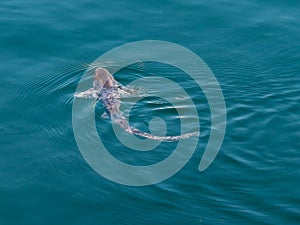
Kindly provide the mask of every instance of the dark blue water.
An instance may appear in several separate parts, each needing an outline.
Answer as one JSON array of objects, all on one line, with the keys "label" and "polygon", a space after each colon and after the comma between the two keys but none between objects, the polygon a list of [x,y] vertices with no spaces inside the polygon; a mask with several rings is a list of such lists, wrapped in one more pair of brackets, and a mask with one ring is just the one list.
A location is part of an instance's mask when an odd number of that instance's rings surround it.
[{"label": "dark blue water", "polygon": [[[300,43],[299,1],[293,1],[186,1],[101,1],[5,1],[0,2],[0,134],[0,224],[8,225],[21,224],[216,224],[299,224],[300,218],[300,151],[300,88]],[[224,142],[216,159],[208,169],[200,173],[197,169],[209,136],[210,116],[207,102],[195,86],[186,87],[193,98],[200,98],[198,108],[201,119],[201,135],[196,152],[184,168],[174,176],[160,183],[144,187],[124,186],[107,180],[91,169],[80,153],[73,134],[72,123],[72,97],[78,83],[88,64],[105,52],[122,44],[147,39],[170,41],[185,46],[200,56],[213,71],[223,91],[227,108],[227,127]],[[114,154],[121,160],[135,164],[150,164],[167,156],[166,152],[162,151],[135,156],[129,152],[121,152],[122,147],[114,143]],[[142,122],[135,124],[141,129],[148,129],[148,118],[152,111],[157,114],[155,99],[149,99],[133,109],[133,116],[138,113]],[[166,76],[176,72],[170,68],[150,67],[142,69],[137,65],[132,69],[124,69],[123,73],[128,73],[128,80],[119,78],[125,84],[135,78],[145,76],[151,70],[155,70]],[[166,116],[176,116],[173,111],[166,110],[159,113]],[[182,77],[181,85],[189,85]],[[102,120],[108,126],[110,122]]]}]

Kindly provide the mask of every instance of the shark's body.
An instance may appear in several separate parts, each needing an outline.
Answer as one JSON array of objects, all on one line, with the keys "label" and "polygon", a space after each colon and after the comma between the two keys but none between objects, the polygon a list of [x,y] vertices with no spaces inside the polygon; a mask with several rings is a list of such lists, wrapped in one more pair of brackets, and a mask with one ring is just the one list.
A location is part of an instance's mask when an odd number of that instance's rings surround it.
[{"label": "shark's body", "polygon": [[109,72],[109,71],[103,68],[96,68],[94,75],[93,88],[89,89],[86,91],[75,94],[75,97],[84,98],[96,98],[100,100],[104,106],[106,111],[106,115],[111,118],[112,122],[117,124],[127,132],[133,134],[147,138],[155,140],[164,141],[176,141],[180,139],[186,138],[199,135],[199,132],[194,132],[180,135],[176,136],[157,136],[147,133],[135,128],[131,127],[127,121],[123,114],[120,110],[120,103],[119,96],[121,91],[130,92],[130,90],[123,86],[118,83]]}]

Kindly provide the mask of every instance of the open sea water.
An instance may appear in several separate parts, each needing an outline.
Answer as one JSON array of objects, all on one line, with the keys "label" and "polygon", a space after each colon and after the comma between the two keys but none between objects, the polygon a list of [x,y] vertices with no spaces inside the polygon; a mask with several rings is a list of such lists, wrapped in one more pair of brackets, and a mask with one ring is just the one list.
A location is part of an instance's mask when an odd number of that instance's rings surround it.
[{"label": "open sea water", "polygon": [[[67,1],[1,0],[0,5],[0,219],[0,225],[19,225],[62,224],[66,225],[117,224],[300,224],[300,30],[299,1],[245,1],[214,0],[134,1],[105,1],[89,0]],[[177,69],[166,65],[144,62],[127,67],[115,74],[116,79],[125,84],[138,78],[157,74],[167,78],[176,77],[176,82],[185,88],[196,104],[201,124],[201,135],[195,152],[187,164],[177,173],[165,181],[148,186],[136,187],[122,185],[106,179],[94,171],[82,157],[75,140],[72,125],[72,112],[73,94],[88,65],[105,52],[120,45],[139,40],[162,40],[176,43],[190,49],[204,60],[214,73],[223,91],[227,112],[227,124],[225,137],[219,153],[209,168],[202,172],[198,172],[198,166],[209,138],[211,121],[208,102],[199,88]],[[118,159],[133,165],[149,165],[167,157],[175,143],[163,143],[161,148],[147,152],[126,151],[120,142],[113,141],[110,121],[102,118],[103,108],[99,103],[96,108],[96,118],[98,133],[106,136],[106,145],[111,147],[112,154]],[[135,104],[130,113],[133,124],[142,130],[149,130],[149,118],[156,115],[165,118],[175,135],[177,130],[172,128],[177,117],[176,112],[160,99],[149,97]]]}]

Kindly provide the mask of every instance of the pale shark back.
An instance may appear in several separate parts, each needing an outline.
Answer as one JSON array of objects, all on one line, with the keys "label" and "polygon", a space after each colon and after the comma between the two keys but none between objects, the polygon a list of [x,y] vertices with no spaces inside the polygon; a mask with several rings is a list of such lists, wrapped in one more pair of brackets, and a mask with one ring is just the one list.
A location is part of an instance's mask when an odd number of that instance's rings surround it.
[{"label": "pale shark back", "polygon": [[[107,113],[110,117],[112,121],[117,124],[128,133],[133,134],[150,139],[161,141],[165,141],[169,142],[176,141],[194,136],[198,136],[200,132],[193,132],[175,136],[156,136],[132,127],[130,126],[128,122],[119,109],[120,105],[120,101],[114,97],[114,92],[120,90],[125,90],[122,87],[105,68],[100,67],[95,70],[93,84],[93,88],[90,89],[84,92],[79,93],[75,94],[75,97],[95,97],[101,100],[105,108]],[[103,94],[103,90],[106,90],[105,94]]]}]

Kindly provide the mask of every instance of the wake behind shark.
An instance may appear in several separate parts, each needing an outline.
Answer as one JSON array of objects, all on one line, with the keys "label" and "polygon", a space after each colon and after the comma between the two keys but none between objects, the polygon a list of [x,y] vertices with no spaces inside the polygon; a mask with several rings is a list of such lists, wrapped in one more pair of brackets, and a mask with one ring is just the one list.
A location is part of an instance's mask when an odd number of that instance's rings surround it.
[{"label": "wake behind shark", "polygon": [[124,86],[120,85],[106,69],[100,67],[95,70],[93,83],[93,87],[83,92],[77,93],[73,96],[80,98],[95,98],[101,101],[106,111],[106,116],[110,117],[112,122],[117,124],[128,133],[133,134],[150,139],[161,141],[166,141],[168,142],[177,141],[180,139],[188,138],[192,136],[198,136],[200,132],[193,132],[175,136],[158,136],[147,133],[135,128],[131,127],[121,111],[120,110],[120,97],[122,92],[124,93],[131,94],[132,91]]}]

